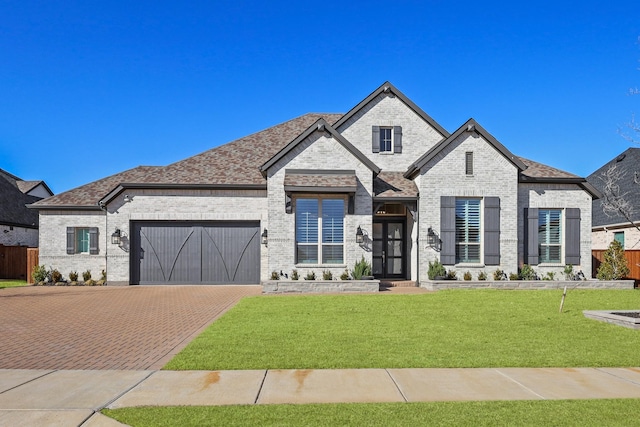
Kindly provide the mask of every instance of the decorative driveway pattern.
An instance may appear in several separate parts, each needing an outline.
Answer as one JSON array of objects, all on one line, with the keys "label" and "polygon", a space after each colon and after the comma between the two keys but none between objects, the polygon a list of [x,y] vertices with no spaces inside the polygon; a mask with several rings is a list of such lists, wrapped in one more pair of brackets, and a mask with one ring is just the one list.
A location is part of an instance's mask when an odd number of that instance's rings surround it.
[{"label": "decorative driveway pattern", "polygon": [[144,286],[108,287],[29,287],[0,289],[0,369],[151,370],[159,369],[199,333],[243,297],[260,294],[261,286]]}]

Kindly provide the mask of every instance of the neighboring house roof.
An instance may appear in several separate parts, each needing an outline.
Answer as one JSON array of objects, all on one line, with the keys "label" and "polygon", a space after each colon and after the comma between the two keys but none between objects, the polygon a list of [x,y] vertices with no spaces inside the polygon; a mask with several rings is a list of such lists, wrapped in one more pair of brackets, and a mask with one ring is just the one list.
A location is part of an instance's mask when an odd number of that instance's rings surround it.
[{"label": "neighboring house roof", "polygon": [[473,119],[470,119],[452,134],[438,143],[429,150],[415,162],[411,165],[404,175],[407,178],[412,178],[416,176],[423,167],[443,150],[457,139],[461,135],[465,132],[477,132],[508,160],[520,170],[526,169],[526,167],[519,158],[514,155],[503,145],[499,142]]},{"label": "neighboring house roof", "polygon": [[361,110],[374,99],[382,93],[391,93],[396,96],[426,122],[430,124],[435,129],[445,138],[449,136],[449,132],[434,120],[418,106],[388,81],[379,87],[367,97],[339,119],[334,125],[336,129],[338,128]]},{"label": "neighboring house roof", "polygon": [[379,199],[410,200],[417,200],[419,193],[415,181],[408,179],[403,176],[403,172],[399,172],[381,171],[373,182],[374,198]]},{"label": "neighboring house roof", "polygon": [[331,135],[335,139],[362,163],[368,167],[374,174],[378,174],[381,169],[377,166],[359,150],[349,142],[330,125],[325,120],[321,118],[314,123],[286,146],[261,166],[260,170],[265,178],[268,169],[276,163],[308,137],[315,132],[325,132]]},{"label": "neighboring house roof", "polygon": [[0,224],[11,226],[16,226],[28,228],[38,228],[38,212],[27,209],[26,205],[31,204],[41,199],[39,197],[31,196],[24,193],[18,188],[18,182],[21,180],[5,171],[0,170]]},{"label": "neighboring house roof", "polygon": [[[611,166],[615,166],[617,172],[620,174],[621,178],[618,182],[619,192],[634,208],[634,210],[631,220],[635,222],[640,221],[640,185],[635,182],[640,173],[640,148],[629,148],[617,156],[606,163],[586,178],[590,184],[601,192],[604,186],[604,181],[600,178]],[[594,200],[592,208],[592,227],[629,223],[622,215],[609,216],[602,210],[602,200]]]},{"label": "neighboring house roof", "polygon": [[45,182],[40,180],[41,181],[17,181],[18,188],[25,194],[28,194],[33,190],[40,185],[42,185],[47,192],[51,195],[53,195],[53,193],[50,189]]}]

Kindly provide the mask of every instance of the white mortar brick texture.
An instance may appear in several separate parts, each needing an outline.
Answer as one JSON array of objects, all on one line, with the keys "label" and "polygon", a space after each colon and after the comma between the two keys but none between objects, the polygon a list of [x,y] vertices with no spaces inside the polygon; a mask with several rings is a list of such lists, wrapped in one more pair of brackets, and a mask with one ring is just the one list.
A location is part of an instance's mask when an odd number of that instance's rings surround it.
[{"label": "white mortar brick texture", "polygon": [[[40,226],[39,247],[39,264],[49,268],[56,269],[67,279],[70,272],[74,271],[80,274],[90,269],[93,279],[98,280],[101,276],[101,271],[107,269],[106,254],[109,249],[108,245],[104,211],[40,211],[39,222]],[[95,255],[85,254],[66,255],[66,233],[67,227],[80,227],[85,228],[98,227],[99,253]]]},{"label": "white mortar brick texture", "polygon": [[[420,197],[419,227],[420,257],[419,262],[420,282],[427,280],[428,264],[435,259],[440,260],[439,253],[426,247],[428,227],[432,227],[437,233],[441,235],[440,214],[441,196],[471,197],[475,198],[500,197],[500,258],[501,262],[500,266],[467,265],[445,266],[456,271],[460,278],[467,269],[475,279],[480,271],[484,271],[489,277],[498,268],[507,271],[517,271],[517,207],[518,179],[517,168],[486,141],[476,133],[465,132],[445,148],[442,152],[423,167],[419,181]],[[465,173],[465,152],[474,152],[473,175],[468,177]]]},{"label": "white mortar brick texture", "polygon": [[[406,171],[408,167],[443,138],[439,133],[397,97],[391,94],[382,94],[375,98],[365,107],[346,122],[337,130],[360,151],[384,171]],[[372,126],[402,126],[403,153],[372,153]]]},{"label": "white mortar brick texture", "polygon": [[[371,199],[373,180],[373,173],[336,140],[319,132],[315,132],[270,168],[268,177],[269,229],[268,258],[269,272],[274,271],[290,274],[293,269],[297,269],[301,277],[312,271],[320,278],[324,269],[331,271],[334,278],[338,278],[346,268],[350,270],[355,262],[363,256],[371,263],[371,252],[366,252],[355,243],[355,235],[358,224],[371,235],[372,225],[372,206]],[[358,182],[355,198],[355,210],[353,215],[345,214],[344,235],[344,264],[336,265],[325,265],[303,266],[295,264],[295,192],[293,196],[294,209],[291,214],[285,214],[285,203],[284,180],[286,169],[294,169],[355,170]],[[346,195],[335,195],[337,197],[345,197],[345,213],[348,200]]]},{"label": "white mortar brick texture", "polygon": [[[579,208],[581,217],[580,227],[581,265],[573,265],[574,271],[582,270],[587,278],[591,276],[591,227],[592,199],[590,195],[576,184],[520,184],[518,197],[519,213],[519,245],[518,250],[520,266],[524,263],[524,229],[525,225],[524,208],[556,209]],[[538,275],[542,277],[548,272],[553,272],[558,277],[562,277],[565,263],[555,266],[546,265],[540,266],[533,266]],[[564,256],[564,248],[566,243],[563,235],[563,258]]]},{"label": "white mortar brick texture", "polygon": [[624,233],[624,250],[640,250],[640,233],[636,228],[632,228],[630,225],[627,227],[596,231],[592,232],[592,250],[606,250],[614,239],[614,234],[619,232]]}]

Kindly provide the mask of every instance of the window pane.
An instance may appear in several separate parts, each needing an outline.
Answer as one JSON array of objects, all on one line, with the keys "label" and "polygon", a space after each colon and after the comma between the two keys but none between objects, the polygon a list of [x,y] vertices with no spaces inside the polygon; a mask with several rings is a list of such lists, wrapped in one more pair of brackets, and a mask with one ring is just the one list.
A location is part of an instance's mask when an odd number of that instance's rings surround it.
[{"label": "window pane", "polygon": [[538,229],[539,247],[539,255],[541,263],[561,263],[562,241],[562,223],[561,210],[541,210],[539,212],[539,225]]},{"label": "window pane", "polygon": [[324,199],[322,202],[322,243],[343,243],[344,202],[344,199]]},{"label": "window pane", "polygon": [[318,264],[318,245],[311,245],[297,244],[297,262],[300,263],[314,264]]},{"label": "window pane", "polygon": [[296,243],[318,243],[318,199],[296,199]]},{"label": "window pane", "polygon": [[480,244],[481,236],[480,231],[481,227],[480,208],[480,200],[476,199],[456,199],[456,217],[455,221],[456,229],[456,262],[480,262]]},{"label": "window pane", "polygon": [[392,129],[390,128],[380,128],[380,151],[391,151],[391,145],[392,141],[391,137],[392,133]]},{"label": "window pane", "polygon": [[323,261],[322,259],[323,264],[341,264],[343,261],[343,245],[323,245],[322,249],[323,253]]},{"label": "window pane", "polygon": [[89,229],[85,228],[76,229],[76,252],[81,253],[85,253],[89,252]]}]

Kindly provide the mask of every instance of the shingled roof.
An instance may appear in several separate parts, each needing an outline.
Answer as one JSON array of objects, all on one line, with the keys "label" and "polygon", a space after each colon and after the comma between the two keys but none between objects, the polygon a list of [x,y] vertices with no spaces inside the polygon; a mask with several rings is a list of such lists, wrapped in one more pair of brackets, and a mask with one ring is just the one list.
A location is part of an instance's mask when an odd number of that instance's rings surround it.
[{"label": "shingled roof", "polygon": [[26,205],[36,202],[41,199],[34,196],[30,196],[22,192],[19,187],[20,178],[14,176],[5,171],[0,170],[0,224],[12,226],[18,226],[28,228],[37,228],[38,224],[38,212],[27,209]]},{"label": "shingled roof", "polygon": [[[631,204],[635,208],[631,218],[633,222],[640,221],[640,185],[635,183],[636,175],[640,173],[640,148],[630,148],[625,151],[608,162],[587,177],[587,181],[601,192],[604,186],[604,182],[601,178],[603,173],[607,171],[611,166],[615,165],[617,170],[622,177],[618,183],[620,190],[620,194],[624,196]],[[622,215],[608,216],[603,212],[601,200],[594,200],[592,207],[592,225],[593,227],[617,224],[624,224],[628,222]]]},{"label": "shingled roof", "polygon": [[119,185],[137,186],[222,186],[226,185],[243,186],[266,186],[266,181],[258,168],[320,118],[332,123],[340,118],[342,114],[316,114],[310,113],[258,132],[166,166],[142,166],[122,172],[51,197],[34,204],[36,209],[72,208],[98,209],[98,202]]}]

